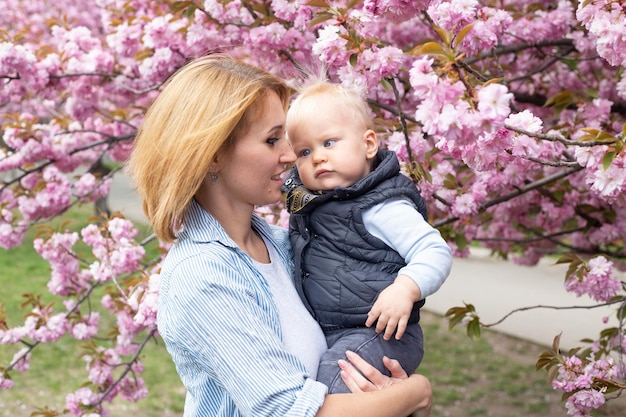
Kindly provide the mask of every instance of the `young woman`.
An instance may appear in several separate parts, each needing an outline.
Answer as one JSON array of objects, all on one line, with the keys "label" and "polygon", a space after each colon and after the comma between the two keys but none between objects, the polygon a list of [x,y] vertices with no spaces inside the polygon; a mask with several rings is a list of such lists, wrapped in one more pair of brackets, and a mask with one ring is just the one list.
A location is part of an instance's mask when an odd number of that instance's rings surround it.
[{"label": "young woman", "polygon": [[144,211],[161,241],[174,243],[161,270],[158,327],[187,391],[184,416],[405,416],[412,413],[429,417],[432,393],[429,380],[417,373],[407,377],[396,362],[386,361],[393,377],[388,379],[351,353],[347,356],[369,379],[365,379],[346,361],[340,363],[344,380],[354,393],[327,395],[327,387],[314,379],[320,357],[326,348],[324,336],[299,299],[293,285],[293,259],[286,230],[269,224],[254,213],[255,206],[274,203],[281,198],[282,175],[296,159],[284,135],[285,117],[290,91],[281,81],[266,72],[224,56],[208,56],[193,61],[174,74],[148,111],[138,133],[128,167],[143,204]]}]

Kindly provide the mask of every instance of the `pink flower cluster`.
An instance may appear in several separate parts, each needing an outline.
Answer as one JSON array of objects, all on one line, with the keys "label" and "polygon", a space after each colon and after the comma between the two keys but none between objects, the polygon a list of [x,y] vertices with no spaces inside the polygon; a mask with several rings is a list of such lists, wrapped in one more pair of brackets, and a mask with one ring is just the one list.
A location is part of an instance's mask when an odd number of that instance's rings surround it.
[{"label": "pink flower cluster", "polygon": [[[119,380],[113,373],[125,364],[114,349],[99,347],[90,355],[84,357],[90,385],[97,388],[96,390],[89,387],[80,388],[66,397],[66,407],[76,415],[83,415],[85,408],[92,410],[103,416],[109,415],[103,406],[103,402],[109,402],[119,394],[126,400],[135,402],[148,395],[142,378],[137,375],[144,372],[143,364],[136,362],[130,363],[130,372]],[[98,392],[108,391],[107,395],[103,399]]]},{"label": "pink flower cluster", "polygon": [[81,232],[82,240],[91,247],[93,254],[97,260],[90,264],[89,270],[94,280],[101,282],[105,282],[125,273],[132,273],[139,269],[141,260],[145,254],[144,248],[133,241],[138,232],[130,220],[119,218],[114,218],[108,221],[107,227],[103,230],[95,224],[85,227]]},{"label": "pink flower cluster", "polygon": [[569,415],[576,417],[587,417],[591,416],[590,412],[600,407],[605,403],[604,388],[599,388],[598,381],[609,381],[616,380],[624,377],[624,372],[614,362],[612,358],[595,360],[594,358],[589,358],[586,362],[576,356],[564,357],[564,363],[559,369],[556,378],[552,381],[553,388],[572,394],[568,398],[566,402],[566,407]]},{"label": "pink flower cluster", "polygon": [[589,31],[594,38],[598,54],[610,64],[614,66],[626,66],[626,35],[623,30],[626,26],[626,15],[623,2],[611,0],[593,0],[595,1],[579,2],[576,14],[577,18]]},{"label": "pink flower cluster", "polygon": [[609,261],[603,256],[598,256],[589,260],[581,278],[577,274],[573,274],[567,278],[565,286],[568,291],[574,293],[579,297],[584,294],[588,295],[598,302],[606,302],[616,295],[623,289],[621,281],[613,276],[613,262]]},{"label": "pink flower cluster", "polygon": [[[78,300],[87,301],[84,295],[89,294],[96,285],[115,282],[120,276],[136,273],[142,269],[140,262],[145,254],[145,249],[134,241],[138,231],[129,220],[117,217],[108,220],[104,225],[89,224],[81,231],[82,241],[91,247],[91,254],[96,260],[88,264],[85,256],[73,248],[80,238],[77,232],[53,233],[47,238],[35,239],[35,250],[50,263],[52,272],[48,287],[53,294],[72,298],[65,302],[66,312],[55,313],[52,307],[36,303],[28,314],[23,326],[19,326],[0,331],[0,344],[15,344],[27,339],[36,342],[54,342],[67,333],[77,340],[90,340],[99,332],[100,314],[90,309],[87,314],[80,314]],[[119,285],[103,299],[102,305],[117,316],[119,329],[116,343],[113,348],[98,347],[84,355],[89,382],[98,389],[84,387],[67,397],[67,408],[81,416],[87,406],[103,415],[102,400],[110,401],[118,395],[129,401],[136,401],[148,394],[143,381],[138,375],[143,372],[143,365],[135,360],[125,365],[120,355],[135,355],[138,349],[136,338],[146,328],[155,329],[156,303],[158,296],[158,275],[153,275],[150,280],[142,281],[135,285],[131,295],[127,296]],[[9,368],[17,371],[28,370],[31,353],[27,348],[16,354]],[[3,388],[11,388],[13,381],[3,376],[0,383]],[[120,378],[116,374],[124,366],[128,366],[131,372]],[[104,400],[96,392],[106,391],[110,392]]]}]

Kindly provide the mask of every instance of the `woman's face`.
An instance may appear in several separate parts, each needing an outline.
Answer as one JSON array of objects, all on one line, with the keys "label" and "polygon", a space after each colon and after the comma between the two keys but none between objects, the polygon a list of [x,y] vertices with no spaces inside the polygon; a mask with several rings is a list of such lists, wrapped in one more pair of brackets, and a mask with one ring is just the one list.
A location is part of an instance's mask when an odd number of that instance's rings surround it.
[{"label": "woman's face", "polygon": [[282,174],[288,169],[287,165],[294,163],[296,157],[285,137],[285,112],[281,101],[275,92],[270,91],[257,117],[249,125],[246,133],[236,138],[231,148],[219,159],[219,178],[214,185],[219,184],[221,189],[216,191],[226,194],[231,203],[241,202],[249,205],[258,206],[274,203],[281,199]]}]

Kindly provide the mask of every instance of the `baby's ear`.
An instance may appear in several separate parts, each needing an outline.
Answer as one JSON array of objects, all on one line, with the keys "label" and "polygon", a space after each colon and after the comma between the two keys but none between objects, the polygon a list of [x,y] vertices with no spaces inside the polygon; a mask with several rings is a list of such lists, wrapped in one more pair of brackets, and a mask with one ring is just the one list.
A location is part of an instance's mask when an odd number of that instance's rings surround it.
[{"label": "baby's ear", "polygon": [[373,159],[377,155],[379,147],[378,146],[378,142],[376,134],[372,129],[369,129],[364,133],[363,138],[367,148],[366,155],[368,160]]}]

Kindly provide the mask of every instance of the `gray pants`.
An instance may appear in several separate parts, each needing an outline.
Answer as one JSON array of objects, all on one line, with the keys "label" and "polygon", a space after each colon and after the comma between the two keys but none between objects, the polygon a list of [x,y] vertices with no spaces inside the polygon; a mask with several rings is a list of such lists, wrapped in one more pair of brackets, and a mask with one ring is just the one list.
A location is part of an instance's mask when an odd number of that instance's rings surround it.
[{"label": "gray pants", "polygon": [[421,362],[424,354],[423,332],[419,323],[408,324],[404,336],[398,341],[394,337],[387,341],[383,339],[382,334],[377,334],[373,328],[363,327],[342,329],[326,332],[328,349],[322,357],[318,369],[317,380],[323,383],[329,387],[329,393],[346,393],[350,392],[340,377],[340,369],[337,364],[338,359],[346,359],[345,353],[348,349],[360,355],[365,360],[386,375],[391,375],[382,362],[383,356],[398,360],[403,368],[409,375],[414,372]]}]

